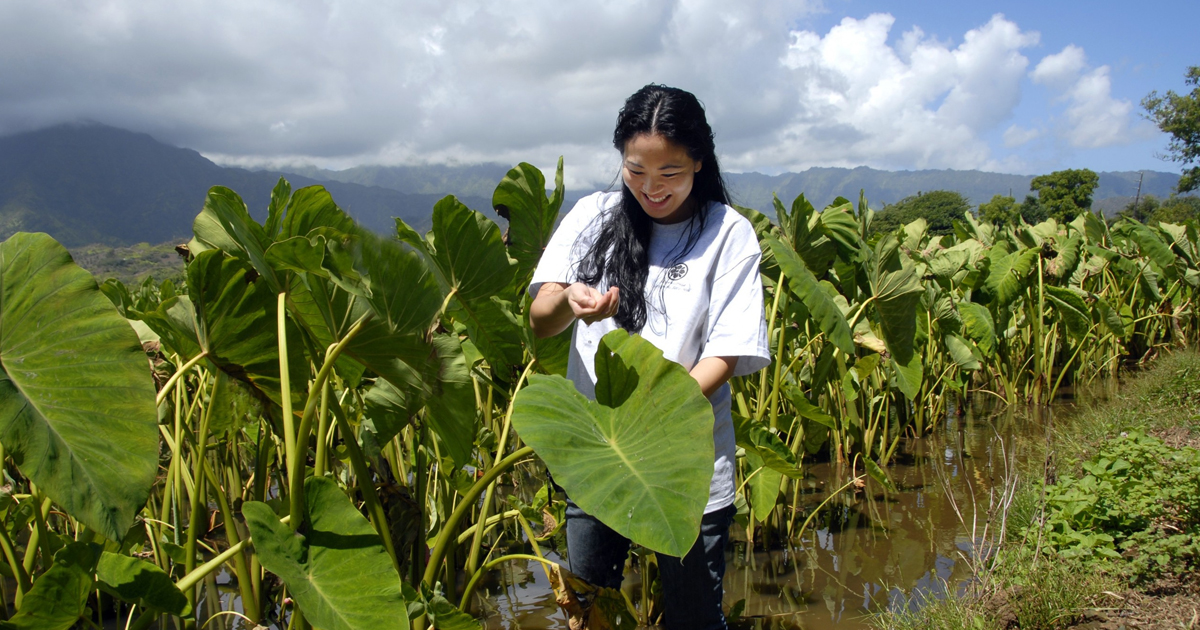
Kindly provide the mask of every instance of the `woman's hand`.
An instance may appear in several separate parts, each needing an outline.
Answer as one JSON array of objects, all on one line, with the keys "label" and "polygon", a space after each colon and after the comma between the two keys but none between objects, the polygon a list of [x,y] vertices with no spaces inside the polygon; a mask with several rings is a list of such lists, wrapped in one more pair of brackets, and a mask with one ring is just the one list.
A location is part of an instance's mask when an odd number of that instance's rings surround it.
[{"label": "woman's hand", "polygon": [[606,293],[602,294],[596,289],[581,283],[574,283],[565,290],[566,298],[575,317],[589,324],[614,316],[617,312],[619,304],[619,288],[611,286]]},{"label": "woman's hand", "polygon": [[580,319],[589,324],[614,316],[619,307],[619,289],[613,286],[604,294],[582,283],[567,284],[563,283],[545,283],[541,287],[531,306],[530,313],[531,326],[536,336],[542,338],[555,335],[566,329],[575,319]]}]

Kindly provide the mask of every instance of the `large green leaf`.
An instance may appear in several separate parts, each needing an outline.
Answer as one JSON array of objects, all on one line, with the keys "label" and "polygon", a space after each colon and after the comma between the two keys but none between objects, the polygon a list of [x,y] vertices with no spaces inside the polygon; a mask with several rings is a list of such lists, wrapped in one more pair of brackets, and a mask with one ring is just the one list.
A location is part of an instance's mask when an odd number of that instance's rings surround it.
[{"label": "large green leaf", "polygon": [[121,540],[144,504],[153,485],[158,463],[158,436],[154,386],[144,352],[133,329],[98,288],[91,274],[75,265],[67,251],[48,235],[17,233],[0,245],[0,442],[21,471],[66,512],[112,540]]},{"label": "large green leaf", "polygon": [[928,261],[930,273],[943,282],[948,282],[967,264],[969,253],[963,249],[950,249],[940,251]]},{"label": "large green leaf", "polygon": [[973,340],[985,355],[990,356],[995,353],[997,341],[995,328],[990,311],[982,305],[969,302],[960,302],[957,307],[963,323],[963,330],[969,338]]},{"label": "large green leaf", "polygon": [[[384,379],[379,379],[363,395],[365,406],[363,425],[363,431],[369,434],[373,443],[372,454],[402,431],[409,423],[412,417],[419,411],[420,403],[415,392],[401,390]],[[362,436],[363,443],[367,445],[367,436]]]},{"label": "large green leaf", "polygon": [[1057,249],[1058,255],[1047,265],[1047,271],[1057,278],[1064,278],[1069,277],[1073,274],[1079,263],[1084,242],[1083,234],[1075,231],[1069,238],[1059,239]]},{"label": "large green leaf", "polygon": [[281,231],[277,239],[281,241],[289,238],[308,236],[312,230],[323,227],[331,228],[344,233],[351,233],[358,230],[357,225],[342,209],[338,207],[326,189],[321,186],[310,186],[298,190],[292,197],[281,225]]},{"label": "large green leaf", "polygon": [[188,296],[176,296],[162,302],[155,311],[144,313],[141,321],[159,336],[161,342],[168,352],[177,354],[185,360],[192,358],[201,352],[195,308]]},{"label": "large green leaf", "polygon": [[[252,385],[263,395],[278,404],[282,401],[279,362],[277,307],[278,303],[276,293],[246,262],[217,251],[206,251],[196,256],[187,269],[189,295],[196,311],[198,346],[208,352],[208,360],[231,375]],[[308,371],[305,356],[298,342],[300,332],[289,319],[285,330],[289,341],[289,373],[294,376],[291,383],[292,399],[300,405],[305,398],[304,375]]]},{"label": "large green leaf", "polygon": [[523,440],[537,451],[559,483],[580,507],[632,541],[659,552],[683,557],[697,538],[713,472],[712,408],[695,381],[681,365],[664,359],[660,350],[641,338],[616,329],[603,337],[596,352],[596,402],[587,399],[562,377],[534,375],[515,399],[513,423]]},{"label": "large green leaf", "polygon": [[135,604],[142,609],[149,609],[162,613],[177,615],[189,615],[192,609],[185,595],[177,588],[169,575],[157,566],[146,561],[109,552],[103,552],[96,567],[97,584],[104,590],[126,602]]},{"label": "large green leaf", "polygon": [[193,222],[193,229],[196,240],[212,248],[223,250],[228,254],[246,260],[260,273],[275,294],[282,290],[280,282],[265,259],[265,252],[271,242],[264,228],[251,217],[244,202],[237,193],[223,186],[215,186],[209,190],[203,209]]},{"label": "large green leaf", "polygon": [[264,233],[269,239],[273,239],[277,236],[284,213],[292,191],[291,185],[285,178],[281,176],[271,194],[271,198],[268,209],[268,216],[264,228]]},{"label": "large green leaf", "polygon": [[783,474],[765,463],[764,459],[759,451],[747,449],[745,459],[752,473],[747,482],[750,488],[750,501],[754,516],[760,522],[765,521],[774,509],[777,503],[780,491]]},{"label": "large green leaf", "polygon": [[278,576],[287,586],[289,592],[312,625],[323,630],[361,630],[404,629],[409,627],[406,603],[401,593],[400,579],[375,530],[332,479],[311,476],[304,482],[306,531],[296,532],[281,522],[269,506],[260,502],[246,502],[243,511],[258,556],[264,568]]},{"label": "large green leaf", "polygon": [[520,324],[509,303],[493,296],[465,303],[459,302],[450,312],[452,316],[466,326],[468,336],[487,360],[495,375],[504,375],[512,365],[521,365],[524,348],[522,344]]},{"label": "large green leaf", "polygon": [[1174,280],[1178,274],[1176,268],[1176,256],[1168,244],[1155,231],[1143,224],[1126,219],[1117,229],[1119,233],[1126,236],[1137,244],[1142,254],[1155,263],[1163,272],[1169,280]]},{"label": "large green leaf", "polygon": [[944,337],[945,345],[952,361],[962,369],[973,370],[977,370],[981,368],[981,364],[972,352],[968,342],[960,336],[953,334],[949,334]]},{"label": "large green leaf", "polygon": [[1080,296],[1069,289],[1052,286],[1044,286],[1046,296],[1054,306],[1054,310],[1064,323],[1071,338],[1078,342],[1084,339],[1091,330],[1091,310]]},{"label": "large green leaf", "polygon": [[257,420],[263,413],[263,399],[251,386],[222,370],[217,370],[210,403],[212,407],[209,429],[213,435],[220,435],[228,431],[238,429]]},{"label": "large green leaf", "polygon": [[800,479],[803,475],[795,457],[784,441],[761,423],[734,415],[735,435],[738,445],[744,448],[747,452],[754,451],[764,464],[772,469],[793,479]]},{"label": "large green leaf", "polygon": [[480,213],[471,210],[451,195],[442,199],[434,206],[432,219],[436,250],[436,261],[451,288],[461,300],[469,302],[487,299],[500,293],[510,284],[517,269],[516,263],[509,258],[499,229],[495,223]]},{"label": "large green leaf", "polygon": [[833,429],[837,429],[837,420],[819,407],[807,399],[799,388],[794,386],[786,386],[785,391],[786,395],[796,409],[799,416],[811,420],[828,428]]},{"label": "large green leaf", "polygon": [[821,287],[817,279],[791,247],[773,236],[768,236],[766,240],[787,279],[788,287],[804,304],[810,313],[816,320],[821,330],[834,345],[848,355],[854,355],[853,335],[848,322],[834,300]]},{"label": "large green leaf", "polygon": [[461,466],[470,462],[476,428],[476,404],[472,379],[458,337],[450,335],[439,335],[434,338],[438,370],[436,376],[430,383],[431,391],[427,401],[428,417],[431,429],[442,439],[456,465]]},{"label": "large green leaf", "polygon": [[325,266],[330,271],[330,279],[311,274],[305,274],[306,292],[295,295],[296,312],[305,322],[305,326],[323,343],[344,340],[354,326],[361,322],[360,331],[347,345],[344,354],[387,380],[401,390],[417,392],[422,400],[432,394],[439,370],[438,354],[428,339],[428,333],[445,296],[422,256],[397,243],[362,231],[340,235],[327,231]]},{"label": "large green leaf", "polygon": [[1102,323],[1116,338],[1123,338],[1125,335],[1125,327],[1120,312],[1111,306],[1107,300],[1099,296],[1095,296],[1096,298],[1093,306],[1094,312],[1094,319]]},{"label": "large green leaf", "polygon": [[7,621],[0,621],[0,630],[65,630],[73,626],[87,610],[85,605],[93,585],[92,573],[96,562],[95,549],[87,543],[73,542],[56,553],[50,566],[34,583],[32,589],[25,595],[19,612]]},{"label": "large green leaf", "polygon": [[900,254],[895,234],[888,234],[876,245],[876,262],[871,274],[871,286],[876,310],[888,350],[899,364],[908,365],[913,355],[913,345],[916,332],[916,310],[924,290],[911,264],[906,265],[907,259]]},{"label": "large green leaf", "polygon": [[781,219],[787,222],[784,232],[787,236],[786,242],[790,245],[808,268],[815,274],[824,274],[835,260],[837,253],[837,244],[827,236],[822,228],[822,213],[817,213],[811,203],[801,194],[792,202],[790,215],[776,197],[775,202],[776,210]]},{"label": "large green leaf", "polygon": [[1034,247],[1010,253],[999,246],[994,246],[990,253],[990,270],[985,282],[988,289],[992,294],[998,305],[1002,307],[1010,304],[1020,296],[1027,278],[1035,267],[1040,250]]},{"label": "large green leaf", "polygon": [[492,202],[494,210],[508,222],[507,243],[511,255],[519,265],[514,281],[521,290],[528,282],[552,234],[564,196],[563,175],[563,162],[561,156],[557,166],[554,190],[548,200],[545,191],[545,179],[540,170],[529,163],[521,163],[509,171],[494,191]]},{"label": "large green leaf", "polygon": [[836,244],[837,248],[844,258],[855,258],[863,244],[859,232],[859,224],[854,215],[852,205],[848,202],[835,208],[828,208],[820,214],[820,225],[822,233]]},{"label": "large green leaf", "polygon": [[907,363],[901,363],[893,356],[889,362],[895,373],[897,386],[906,397],[911,400],[919,393],[923,379],[923,367],[919,354],[912,353]]}]

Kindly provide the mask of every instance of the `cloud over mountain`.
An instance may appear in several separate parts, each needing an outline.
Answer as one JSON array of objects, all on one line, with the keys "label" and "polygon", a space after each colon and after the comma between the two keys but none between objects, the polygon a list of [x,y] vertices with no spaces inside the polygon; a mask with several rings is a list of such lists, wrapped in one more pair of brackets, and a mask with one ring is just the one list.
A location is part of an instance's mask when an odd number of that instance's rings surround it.
[{"label": "cloud over mountain", "polygon": [[607,143],[622,99],[649,81],[691,89],[706,103],[727,168],[775,172],[817,165],[1020,170],[1025,164],[1017,153],[1042,131],[1013,123],[1032,64],[1035,78],[1054,88],[1064,104],[1048,124],[1074,147],[1108,146],[1130,140],[1133,116],[1129,103],[1112,98],[1109,69],[1075,64],[1067,51],[1035,63],[1028,57],[1040,36],[999,14],[951,42],[928,36],[918,28],[893,34],[894,18],[886,13],[846,19],[825,33],[801,27],[824,8],[820,2],[681,0],[662,2],[559,3],[548,0],[376,3],[207,0],[156,3],[48,1],[0,4],[0,134],[78,120],[92,120],[142,131],[231,165],[263,165],[306,162],[334,168],[366,163],[530,161],[549,168],[565,153],[569,186],[608,182],[616,174],[617,155]]}]

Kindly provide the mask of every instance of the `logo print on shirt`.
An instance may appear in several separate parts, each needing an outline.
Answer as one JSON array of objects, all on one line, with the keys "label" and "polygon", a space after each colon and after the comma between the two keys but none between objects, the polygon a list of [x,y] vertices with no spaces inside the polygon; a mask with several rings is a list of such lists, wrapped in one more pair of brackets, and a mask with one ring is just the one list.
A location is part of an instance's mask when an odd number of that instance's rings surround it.
[{"label": "logo print on shirt", "polygon": [[677,281],[685,277],[688,271],[687,265],[683,263],[679,263],[673,267],[668,271],[667,276],[670,281]]}]

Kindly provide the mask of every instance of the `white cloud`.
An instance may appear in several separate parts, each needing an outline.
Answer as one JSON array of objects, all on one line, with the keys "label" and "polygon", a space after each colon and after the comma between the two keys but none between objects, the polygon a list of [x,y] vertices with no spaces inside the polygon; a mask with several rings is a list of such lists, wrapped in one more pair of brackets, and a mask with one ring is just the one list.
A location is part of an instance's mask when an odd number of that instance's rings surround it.
[{"label": "white cloud", "polygon": [[1148,130],[1145,125],[1137,125],[1132,115],[1133,107],[1131,101],[1113,98],[1109,66],[1102,66],[1089,70],[1083,49],[1070,44],[1060,52],[1044,58],[1030,75],[1035,82],[1047,86],[1056,94],[1056,100],[1066,102],[1064,116],[1058,121],[1057,132],[1070,146],[1085,149],[1127,144],[1146,137]]},{"label": "white cloud", "polygon": [[1023,31],[999,14],[981,27],[967,32],[958,46],[932,39],[916,28],[903,34],[895,48],[887,43],[895,18],[877,13],[863,20],[847,18],[823,37],[808,31],[797,31],[782,63],[793,70],[793,79],[803,87],[802,114],[786,129],[790,142],[773,148],[777,158],[790,168],[832,163],[846,165],[868,164],[896,168],[989,168],[997,164],[983,135],[1010,118],[1020,98],[1020,85],[1029,60],[1019,51],[1038,42],[1038,33]]},{"label": "white cloud", "polygon": [[[338,168],[364,163],[527,161],[549,168],[565,154],[569,187],[608,183],[616,172],[617,155],[609,144],[617,111],[626,96],[650,81],[694,91],[706,105],[725,168],[768,172],[829,165],[895,168],[1019,168],[1020,161],[988,143],[998,132],[1019,147],[1033,131],[1012,126],[1029,62],[1022,52],[1039,38],[999,15],[955,40],[936,38],[915,27],[891,40],[894,18],[884,14],[844,20],[826,33],[787,28],[824,9],[821,0],[667,0],[614,0],[603,3],[564,3],[553,0],[410,0],[403,3],[365,3],[346,0],[182,0],[170,2],[42,0],[0,3],[0,134],[84,118],[144,132],[231,164],[252,165],[303,162]],[[1087,72],[1081,53],[1065,51],[1039,64],[1035,79],[1068,90],[1066,118],[1081,137],[1099,139],[1123,113],[1113,107],[1107,68]]]},{"label": "white cloud", "polygon": [[1036,129],[1027,129],[1014,124],[1007,128],[1003,135],[1004,146],[1008,148],[1014,148],[1024,145],[1040,136],[1041,132]]}]

